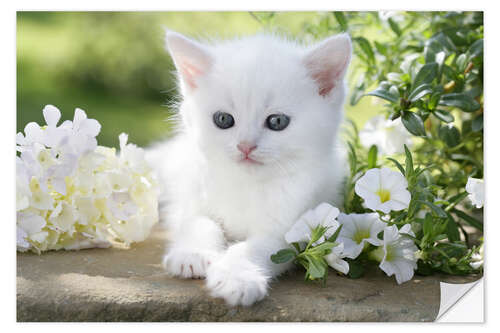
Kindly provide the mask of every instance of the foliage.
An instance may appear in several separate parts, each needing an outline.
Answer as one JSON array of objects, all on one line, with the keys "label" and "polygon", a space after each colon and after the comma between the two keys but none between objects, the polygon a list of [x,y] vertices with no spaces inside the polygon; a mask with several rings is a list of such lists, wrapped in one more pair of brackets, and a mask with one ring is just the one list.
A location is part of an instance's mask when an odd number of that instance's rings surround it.
[{"label": "foliage", "polygon": [[[383,102],[383,112],[388,119],[401,119],[403,125],[414,138],[415,144],[411,151],[405,146],[405,155],[380,156],[376,146],[363,147],[359,139],[359,130],[352,120],[347,132],[349,175],[346,184],[344,209],[345,213],[364,213],[368,211],[354,189],[356,182],[368,169],[391,165],[406,177],[412,199],[407,209],[386,214],[379,212],[383,222],[400,227],[409,223],[415,235],[413,239],[418,248],[418,274],[430,274],[437,271],[453,274],[466,274],[478,271],[469,264],[478,248],[471,240],[471,232],[481,234],[483,230],[482,211],[474,209],[466,199],[465,184],[470,177],[483,179],[483,17],[481,12],[402,12],[336,12],[319,15],[316,21],[304,25],[304,38],[318,39],[343,31],[349,32],[354,43],[355,66],[348,81],[353,82],[350,103],[354,107],[366,96],[374,96],[376,101]],[[353,261],[359,264],[366,259],[360,258]],[[377,34],[371,33],[375,27]]]}]

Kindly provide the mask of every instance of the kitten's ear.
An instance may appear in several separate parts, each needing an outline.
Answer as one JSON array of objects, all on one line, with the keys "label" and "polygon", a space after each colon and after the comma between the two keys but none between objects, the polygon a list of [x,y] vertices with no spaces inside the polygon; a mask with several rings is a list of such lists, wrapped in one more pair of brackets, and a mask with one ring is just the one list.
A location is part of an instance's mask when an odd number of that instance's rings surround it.
[{"label": "kitten's ear", "polygon": [[351,58],[352,50],[351,40],[348,34],[340,34],[328,38],[313,46],[306,54],[303,60],[305,65],[308,70],[311,77],[315,80],[318,85],[318,93],[322,96],[327,96],[337,85],[341,83],[343,79]]},{"label": "kitten's ear", "polygon": [[174,61],[174,63],[185,85],[191,89],[196,89],[196,80],[210,69],[213,62],[212,57],[206,47],[199,43],[189,39],[178,33],[166,30],[166,46]]}]

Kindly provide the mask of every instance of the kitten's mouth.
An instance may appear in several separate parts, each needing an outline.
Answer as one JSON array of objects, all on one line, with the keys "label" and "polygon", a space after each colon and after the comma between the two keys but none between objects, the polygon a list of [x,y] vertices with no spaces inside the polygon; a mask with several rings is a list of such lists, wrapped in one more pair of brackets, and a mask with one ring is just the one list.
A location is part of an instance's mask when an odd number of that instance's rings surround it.
[{"label": "kitten's mouth", "polygon": [[245,163],[254,164],[262,165],[263,163],[253,159],[252,158],[248,156],[244,156],[240,161],[241,163]]}]

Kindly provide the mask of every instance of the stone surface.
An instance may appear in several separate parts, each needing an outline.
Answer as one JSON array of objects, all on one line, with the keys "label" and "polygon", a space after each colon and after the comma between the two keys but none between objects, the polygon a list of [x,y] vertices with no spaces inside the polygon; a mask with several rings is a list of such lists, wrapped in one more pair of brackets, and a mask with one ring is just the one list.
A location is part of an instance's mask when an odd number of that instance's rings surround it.
[{"label": "stone surface", "polygon": [[167,277],[160,266],[165,246],[166,232],[159,226],[154,231],[150,239],[127,250],[119,249],[95,249],[70,252],[52,252],[39,255],[18,253],[17,258],[17,321],[24,321],[433,321],[438,314],[440,297],[439,280],[451,283],[462,283],[474,281],[478,276],[460,277],[439,276],[425,277],[417,276],[408,283],[397,285],[394,278],[387,277],[377,268],[360,279],[350,279],[330,273],[326,287],[316,283],[304,283],[302,271],[293,272],[272,283],[269,297],[250,307],[227,307],[222,300],[210,298],[207,294],[202,280],[181,280]]}]

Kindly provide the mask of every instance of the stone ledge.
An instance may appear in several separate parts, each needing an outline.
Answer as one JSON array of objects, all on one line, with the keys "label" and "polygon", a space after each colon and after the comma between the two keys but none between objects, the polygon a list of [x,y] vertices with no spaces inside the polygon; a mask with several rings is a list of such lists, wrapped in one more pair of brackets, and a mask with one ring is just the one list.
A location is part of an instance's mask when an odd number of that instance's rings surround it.
[{"label": "stone ledge", "polygon": [[269,297],[250,307],[227,307],[222,300],[208,298],[203,281],[174,279],[166,276],[160,265],[167,237],[166,231],[158,226],[148,240],[127,250],[115,249],[94,249],[71,252],[52,252],[39,255],[18,253],[17,258],[17,320],[23,322],[56,321],[277,321],[433,321],[438,314],[440,294],[439,282],[462,283],[474,281],[478,276],[459,277],[441,276],[422,277],[416,276],[412,281],[398,286],[393,278],[386,277],[381,271],[375,270],[364,277],[356,280],[330,274],[326,288],[314,283],[304,283],[302,271],[290,273],[272,284]]}]

